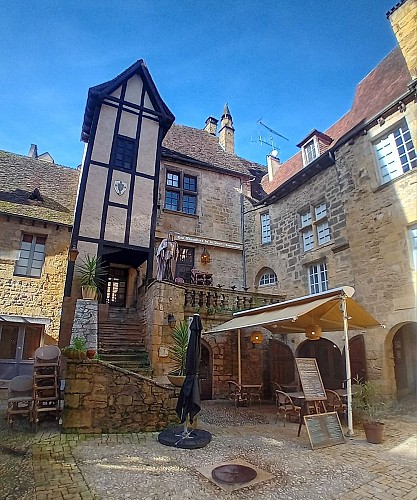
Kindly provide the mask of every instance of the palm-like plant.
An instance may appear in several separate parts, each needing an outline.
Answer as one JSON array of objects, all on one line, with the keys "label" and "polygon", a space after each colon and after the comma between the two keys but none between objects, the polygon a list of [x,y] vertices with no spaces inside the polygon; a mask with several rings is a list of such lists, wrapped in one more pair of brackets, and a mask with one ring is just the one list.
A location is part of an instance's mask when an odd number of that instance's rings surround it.
[{"label": "palm-like plant", "polygon": [[107,272],[107,268],[104,266],[100,257],[92,256],[87,254],[84,260],[79,264],[75,266],[76,275],[80,286],[93,290],[100,296],[103,289],[106,283]]},{"label": "palm-like plant", "polygon": [[173,373],[180,375],[185,375],[186,356],[188,345],[188,320],[183,320],[179,325],[174,328],[171,332],[173,343],[169,348],[170,357],[173,363]]}]

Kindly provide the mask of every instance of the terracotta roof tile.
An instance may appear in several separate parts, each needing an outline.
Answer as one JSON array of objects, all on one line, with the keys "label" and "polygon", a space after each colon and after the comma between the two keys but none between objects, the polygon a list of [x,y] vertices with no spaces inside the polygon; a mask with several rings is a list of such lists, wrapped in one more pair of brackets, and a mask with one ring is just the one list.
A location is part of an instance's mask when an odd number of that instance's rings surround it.
[{"label": "terracotta roof tile", "polygon": [[[0,151],[0,213],[4,213],[32,218],[61,224],[72,225],[74,208],[78,185],[79,171],[74,169],[61,166],[41,160]],[[37,187],[44,201],[30,201],[29,197]]]},{"label": "terracotta roof tile", "polygon": [[[407,91],[407,86],[412,80],[400,48],[397,47],[373,70],[357,85],[352,108],[324,133],[334,139],[328,149],[339,139],[361,122],[366,122]],[[269,194],[303,168],[301,151],[283,163],[271,183],[266,175],[262,180],[262,187]]]}]

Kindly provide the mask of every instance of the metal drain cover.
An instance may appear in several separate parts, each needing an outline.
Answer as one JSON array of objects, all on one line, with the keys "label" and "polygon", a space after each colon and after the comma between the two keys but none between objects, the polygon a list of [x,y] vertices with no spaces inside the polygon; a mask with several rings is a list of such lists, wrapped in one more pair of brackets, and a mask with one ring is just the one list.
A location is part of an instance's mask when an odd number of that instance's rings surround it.
[{"label": "metal drain cover", "polygon": [[253,480],[257,477],[257,472],[252,468],[247,466],[236,464],[230,464],[217,467],[212,470],[212,475],[213,479],[222,483],[229,484],[240,484],[247,483]]}]

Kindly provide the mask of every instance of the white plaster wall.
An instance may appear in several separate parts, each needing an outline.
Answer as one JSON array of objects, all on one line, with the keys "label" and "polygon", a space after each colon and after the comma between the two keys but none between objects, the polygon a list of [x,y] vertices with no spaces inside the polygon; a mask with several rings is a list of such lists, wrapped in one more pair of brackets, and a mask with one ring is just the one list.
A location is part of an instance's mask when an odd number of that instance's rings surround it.
[{"label": "white plaster wall", "polygon": [[[110,197],[109,198],[111,202],[119,203],[127,205],[129,193],[130,189],[131,175],[125,172],[114,170],[112,177],[112,181],[110,193]],[[127,188],[124,194],[120,195],[117,194],[114,188],[114,185],[117,180],[121,180],[127,183]]]},{"label": "white plaster wall", "polygon": [[117,88],[111,95],[112,96],[118,98],[120,98],[121,94],[121,86]]},{"label": "white plaster wall", "polygon": [[155,175],[155,164],[157,143],[159,126],[157,122],[143,118],[142,123],[138,154],[136,171],[145,173],[151,175]]},{"label": "white plaster wall", "polygon": [[139,105],[140,103],[141,95],[143,84],[142,80],[140,79],[138,75],[134,75],[133,77],[128,80],[127,85],[125,96],[125,101],[127,101]]},{"label": "white plaster wall", "polygon": [[154,183],[149,179],[137,178],[136,183],[132,211],[130,238],[129,244],[147,247],[149,247],[150,227],[151,223],[152,207]]},{"label": "white plaster wall", "polygon": [[102,162],[108,164],[110,161],[110,156],[113,139],[115,121],[117,113],[117,109],[106,105],[107,104],[102,104],[96,133],[95,135],[92,156],[92,160]]},{"label": "white plaster wall", "polygon": [[147,92],[146,91],[144,98],[144,107],[145,107],[149,109],[154,110],[154,108]]},{"label": "white plaster wall", "polygon": [[89,174],[85,194],[81,220],[80,229],[80,236],[85,236],[93,238],[99,238],[100,234],[100,230],[102,211],[103,198],[105,190],[108,169],[90,164]]},{"label": "white plaster wall", "polygon": [[121,117],[119,128],[119,134],[132,138],[136,138],[136,134],[138,118],[138,115],[129,112],[123,111]]},{"label": "white plaster wall", "polygon": [[109,206],[107,216],[105,234],[105,239],[109,241],[124,243],[125,230],[126,226],[127,209],[117,207]]}]

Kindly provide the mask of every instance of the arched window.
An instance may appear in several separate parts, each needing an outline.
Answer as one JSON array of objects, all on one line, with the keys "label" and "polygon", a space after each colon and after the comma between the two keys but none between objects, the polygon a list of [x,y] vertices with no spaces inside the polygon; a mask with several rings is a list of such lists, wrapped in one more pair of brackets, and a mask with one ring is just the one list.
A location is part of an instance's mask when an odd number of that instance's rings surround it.
[{"label": "arched window", "polygon": [[259,280],[259,285],[260,287],[264,286],[268,286],[277,284],[278,281],[277,276],[273,270],[271,269],[266,269],[261,276]]}]

